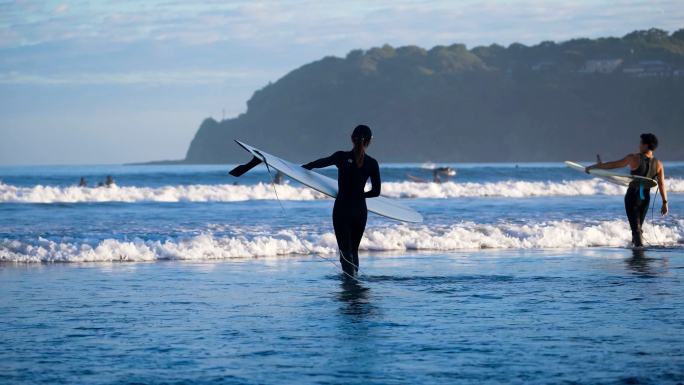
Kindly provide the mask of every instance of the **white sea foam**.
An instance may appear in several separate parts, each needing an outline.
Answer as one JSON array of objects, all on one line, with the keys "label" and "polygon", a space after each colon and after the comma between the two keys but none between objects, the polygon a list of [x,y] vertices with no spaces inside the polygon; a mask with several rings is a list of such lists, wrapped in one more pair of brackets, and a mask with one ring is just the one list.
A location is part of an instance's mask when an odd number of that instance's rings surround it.
[{"label": "white sea foam", "polygon": [[[224,259],[262,257],[302,253],[309,253],[290,231],[268,236],[258,236],[249,238],[245,236],[229,237],[215,237],[208,234],[185,238],[175,238],[164,241],[135,239],[128,241],[120,241],[113,239],[102,240],[94,245],[87,241],[57,242],[41,238],[28,242],[13,240],[0,240],[0,260],[31,262],[49,261],[58,262],[132,261]],[[303,238],[304,244],[312,251],[323,254],[335,252],[336,245],[334,235],[324,234],[319,236],[313,235],[311,239]]]},{"label": "white sea foam", "polygon": [[[210,185],[168,186],[155,188],[145,187],[122,187],[118,186],[93,188],[36,186],[29,188],[24,188],[8,185],[0,184],[0,202],[9,203],[52,203],[63,202],[67,203],[84,202],[139,202],[143,201],[166,202],[223,202],[268,199],[276,199],[272,184],[259,183],[255,185]],[[311,189],[300,186],[296,187],[285,184],[277,187],[280,200],[305,200],[322,199],[326,196]]]},{"label": "white sea foam", "polygon": [[[0,184],[0,203],[113,202],[138,202],[145,201],[168,202],[223,202],[268,199],[276,199],[272,185],[260,183],[255,185],[202,185],[151,187],[128,187],[94,188],[37,186],[29,188]],[[569,181],[560,183],[550,182],[506,181],[492,183],[462,183],[450,182],[444,183],[386,182],[382,184],[382,195],[394,198],[447,198],[470,197],[514,197],[600,195],[620,195],[625,193],[626,188],[608,183],[598,179]],[[311,200],[326,198],[323,194],[302,186],[285,184],[276,187],[280,200]],[[684,179],[671,179],[667,181],[668,191],[673,193],[684,192]]]},{"label": "white sea foam", "polygon": [[[448,182],[440,184],[432,183],[399,182],[382,184],[382,193],[387,196],[397,198],[445,198],[468,197],[511,197],[554,196],[605,195],[623,195],[626,191],[626,187],[619,186],[597,179],[568,181],[560,183],[550,182],[506,181],[491,183],[464,183]],[[669,179],[667,183],[668,192],[684,192],[684,180],[678,179]]]},{"label": "white sea foam", "polygon": [[[465,223],[435,229],[425,227],[413,228],[405,226],[397,226],[380,230],[367,230],[361,244],[361,248],[371,250],[449,250],[492,248],[522,248],[526,249],[535,248],[612,247],[628,246],[628,242],[632,236],[627,221],[618,220],[589,225],[560,221],[529,225],[509,224],[498,225]],[[656,226],[655,230],[648,224],[645,229],[644,240],[652,244],[673,245],[684,241],[684,229],[680,226]]]},{"label": "white sea foam", "polygon": [[[191,260],[266,257],[294,254],[309,253],[291,231],[283,231],[272,235],[221,237],[208,234],[185,238],[172,238],[164,241],[135,239],[128,241],[109,239],[95,241],[67,239],[60,241],[40,239],[28,241],[0,239],[0,260],[26,262],[54,261],[59,262],[126,261],[146,261],[170,259]],[[567,222],[552,222],[526,225],[512,224],[493,225],[489,224],[462,223],[434,228],[401,225],[385,228],[367,230],[361,244],[361,249],[375,251],[410,250],[439,250],[443,251],[487,248],[498,249],[540,248],[609,247],[627,246],[631,235],[627,222],[618,220],[587,225]],[[675,225],[653,227],[646,225],[644,239],[651,244],[673,245],[684,242],[684,220]],[[337,245],[333,233],[319,234],[300,233],[306,246],[315,252],[334,259]]]}]

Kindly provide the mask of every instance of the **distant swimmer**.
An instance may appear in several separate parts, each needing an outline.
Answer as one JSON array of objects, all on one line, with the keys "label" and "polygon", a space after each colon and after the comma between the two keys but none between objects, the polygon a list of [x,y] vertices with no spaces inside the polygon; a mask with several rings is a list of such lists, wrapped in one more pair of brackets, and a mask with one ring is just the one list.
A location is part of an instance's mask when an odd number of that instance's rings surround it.
[{"label": "distant swimmer", "polygon": [[284,184],[283,183],[283,174],[279,171],[278,170],[274,178],[274,183],[280,185]]},{"label": "distant swimmer", "polygon": [[[367,211],[366,198],[379,197],[381,190],[381,184],[378,161],[366,154],[366,149],[370,146],[372,137],[371,129],[365,125],[359,125],[354,130],[351,136],[353,147],[351,151],[337,151],[329,157],[317,160],[302,166],[306,169],[322,168],[334,165],[338,168],[338,192],[334,205],[332,218],[334,230],[340,252],[340,262],[346,275],[350,277],[355,277],[358,271],[359,263],[358,249],[364,232],[367,220]],[[364,192],[366,181],[370,178],[372,186],[370,191]]]},{"label": "distant swimmer", "polygon": [[81,177],[80,180],[79,187],[87,187],[87,185],[86,181],[84,177]]},{"label": "distant swimmer", "polygon": [[[586,168],[587,173],[592,169],[601,169],[608,170],[630,166],[630,174],[658,180],[659,190],[662,198],[661,215],[665,216],[668,212],[668,203],[665,182],[664,170],[661,162],[653,156],[653,152],[658,146],[658,141],[657,136],[650,134],[641,134],[639,144],[639,153],[628,155],[620,160],[592,165]],[[632,243],[637,247],[643,247],[643,235],[642,226],[648,210],[650,201],[650,189],[643,189],[643,200],[640,191],[640,185],[629,187],[624,199],[626,212],[632,233]]]},{"label": "distant swimmer", "polygon": [[106,182],[105,183],[107,187],[111,187],[111,186],[115,185],[115,181],[113,180],[111,176],[107,176]]},{"label": "distant swimmer", "polygon": [[601,158],[600,154],[598,154],[596,155],[597,159],[597,163],[595,164],[601,164],[603,163]]},{"label": "distant swimmer", "polygon": [[451,176],[456,175],[456,171],[447,166],[448,167],[443,167],[435,168],[433,171],[434,178],[433,181],[435,183],[442,183],[441,176],[439,175],[443,175],[445,176],[445,180],[448,181],[450,175]]}]

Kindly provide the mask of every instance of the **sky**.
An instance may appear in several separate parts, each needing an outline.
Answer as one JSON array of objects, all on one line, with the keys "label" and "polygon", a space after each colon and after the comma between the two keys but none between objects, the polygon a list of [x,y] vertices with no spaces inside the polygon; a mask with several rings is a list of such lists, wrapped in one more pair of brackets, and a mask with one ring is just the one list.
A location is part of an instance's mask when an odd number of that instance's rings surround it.
[{"label": "sky", "polygon": [[330,55],[343,57],[353,49],[368,49],[386,44],[394,46],[417,45],[425,48],[462,42],[470,48],[478,45],[522,43],[530,46],[546,40],[562,41],[582,37],[622,36],[636,29],[660,28],[671,32],[684,27],[684,0],[664,1],[557,1],[524,0],[506,1],[306,0],[276,1],[158,0],[58,1],[0,0],[0,165],[113,164],[183,158],[196,131],[204,118],[227,119],[246,112],[246,102],[254,92],[298,67]]}]

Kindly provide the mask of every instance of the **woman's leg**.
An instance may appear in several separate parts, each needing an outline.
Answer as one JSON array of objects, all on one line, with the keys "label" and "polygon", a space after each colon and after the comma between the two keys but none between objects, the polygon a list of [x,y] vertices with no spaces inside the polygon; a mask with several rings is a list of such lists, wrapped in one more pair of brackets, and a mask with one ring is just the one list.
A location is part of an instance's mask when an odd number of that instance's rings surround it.
[{"label": "woman's leg", "polygon": [[351,235],[351,227],[344,208],[340,207],[336,204],[333,210],[333,225],[338,246],[340,253],[340,263],[344,272],[347,273],[345,275],[355,276],[355,270],[352,264],[353,259]]},{"label": "woman's leg", "polygon": [[645,199],[643,199],[641,204],[639,208],[640,229],[642,229],[647,213],[649,209],[650,201],[651,198],[649,193],[645,193]]},{"label": "woman's leg", "polygon": [[643,244],[641,233],[641,214],[640,210],[641,206],[639,204],[641,200],[637,195],[638,193],[635,189],[629,188],[625,196],[624,202],[625,204],[625,208],[632,234],[632,242],[634,246],[641,247]]},{"label": "woman's leg", "polygon": [[364,208],[363,212],[358,214],[352,223],[351,230],[351,244],[353,256],[353,262],[357,272],[360,265],[359,257],[358,252],[360,243],[362,239],[364,233],[367,220],[367,210],[368,209]]}]

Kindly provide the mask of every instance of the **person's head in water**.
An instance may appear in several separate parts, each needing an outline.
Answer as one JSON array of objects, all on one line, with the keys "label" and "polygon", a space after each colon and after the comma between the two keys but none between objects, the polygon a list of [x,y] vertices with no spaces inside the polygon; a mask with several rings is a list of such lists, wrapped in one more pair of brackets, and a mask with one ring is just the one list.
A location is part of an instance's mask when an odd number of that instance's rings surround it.
[{"label": "person's head in water", "polygon": [[358,125],[354,130],[351,136],[351,140],[354,146],[353,150],[357,167],[362,167],[366,148],[370,145],[372,137],[372,132],[370,128],[365,125]]},{"label": "person's head in water", "polygon": [[645,133],[640,136],[639,149],[639,153],[644,153],[655,150],[658,146],[658,140],[656,136],[650,133]]}]

